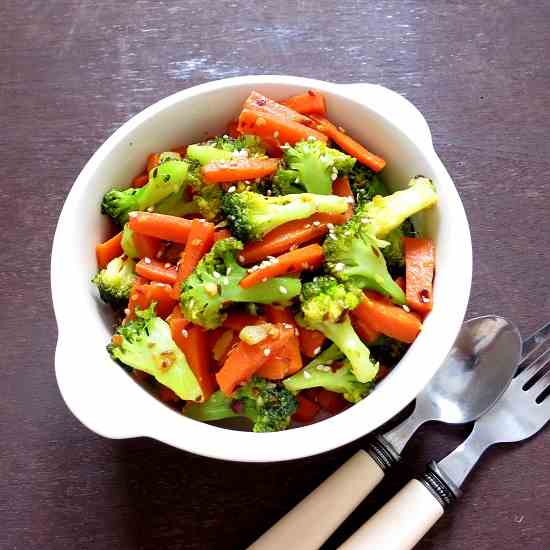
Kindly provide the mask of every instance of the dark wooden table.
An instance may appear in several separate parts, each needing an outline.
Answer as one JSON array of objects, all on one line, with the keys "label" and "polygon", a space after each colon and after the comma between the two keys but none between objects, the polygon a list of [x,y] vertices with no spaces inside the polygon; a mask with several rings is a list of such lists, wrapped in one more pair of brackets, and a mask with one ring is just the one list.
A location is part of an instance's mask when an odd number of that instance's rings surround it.
[{"label": "dark wooden table", "polygon": [[[184,87],[234,75],[286,73],[340,82],[368,81],[383,84],[407,96],[424,112],[431,126],[436,147],[461,193],[471,223],[474,245],[474,276],[469,315],[497,312],[515,321],[526,335],[550,315],[549,247],[550,97],[550,3],[509,0],[446,2],[440,1],[314,2],[239,2],[56,1],[4,0],[0,7],[3,29],[0,41],[0,145],[2,170],[0,212],[0,340],[2,344],[0,418],[0,549],[78,549],[243,548],[361,446],[361,441],[324,455],[291,463],[252,465],[220,462],[193,456],[147,439],[120,441],[105,440],[85,429],[67,410],[57,389],[52,365],[56,334],[49,289],[49,254],[56,221],[66,195],[83,164],[115,128],[151,103]],[[549,548],[550,524],[550,432],[528,442],[490,451],[466,484],[464,497],[418,546],[422,549],[538,549]],[[343,540],[431,458],[443,456],[466,435],[469,429],[429,426],[406,448],[406,464],[372,494],[327,544],[330,549]]]}]

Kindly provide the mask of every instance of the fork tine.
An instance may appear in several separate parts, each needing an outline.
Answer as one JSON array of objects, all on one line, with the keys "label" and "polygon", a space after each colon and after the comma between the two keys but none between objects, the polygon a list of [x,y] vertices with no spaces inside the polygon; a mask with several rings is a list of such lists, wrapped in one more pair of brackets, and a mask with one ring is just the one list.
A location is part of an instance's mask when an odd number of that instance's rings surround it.
[{"label": "fork tine", "polygon": [[536,353],[546,341],[550,339],[550,322],[548,322],[524,340],[522,347],[522,359],[517,369],[523,368],[528,361],[531,361]]},{"label": "fork tine", "polygon": [[[541,377],[534,385],[527,390],[531,394],[538,397],[550,384],[550,371],[546,371]],[[550,356],[545,362],[543,366],[539,370],[539,371],[550,363]]]},{"label": "fork tine", "polygon": [[527,364],[524,364],[524,370],[518,375],[516,377],[514,381],[522,385],[522,386],[526,383],[547,364],[550,357],[550,348],[548,348],[536,358]]}]

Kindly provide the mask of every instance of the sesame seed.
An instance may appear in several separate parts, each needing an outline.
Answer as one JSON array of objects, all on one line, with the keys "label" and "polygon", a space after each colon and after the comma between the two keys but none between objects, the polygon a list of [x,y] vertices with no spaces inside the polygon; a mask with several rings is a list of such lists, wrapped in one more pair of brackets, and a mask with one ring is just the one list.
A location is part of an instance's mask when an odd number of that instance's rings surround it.
[{"label": "sesame seed", "polygon": [[292,329],[293,327],[293,325],[289,323],[283,323],[283,326],[288,329]]},{"label": "sesame seed", "polygon": [[313,226],[318,227],[322,224],[318,221],[314,221],[313,224]]},{"label": "sesame seed", "polygon": [[188,331],[186,329],[182,329],[181,332],[182,336],[185,338],[189,337],[188,336]]},{"label": "sesame seed", "polygon": [[269,348],[265,348],[263,352],[266,357],[270,355],[271,353],[271,349]]},{"label": "sesame seed", "polygon": [[331,175],[331,181],[335,181],[336,180],[338,176],[337,177],[337,173],[333,172]]},{"label": "sesame seed", "polygon": [[347,200],[348,204],[352,204],[353,206],[354,202],[354,198],[352,196],[348,196],[347,198],[346,196],[346,202]]},{"label": "sesame seed", "polygon": [[245,259],[243,255],[239,255],[238,258],[238,259],[240,263],[244,263]]},{"label": "sesame seed", "polygon": [[272,194],[272,192],[269,188],[266,192],[267,197],[268,196],[271,196]]},{"label": "sesame seed", "polygon": [[229,284],[229,280],[228,277],[224,277],[223,279],[223,283],[224,285],[228,285]]},{"label": "sesame seed", "polygon": [[144,260],[145,264],[151,264],[152,262],[152,261],[149,257],[145,257]]},{"label": "sesame seed", "polygon": [[335,264],[335,271],[339,272],[344,270],[345,266],[342,262],[339,262]]},{"label": "sesame seed", "polygon": [[326,223],[328,224],[326,225],[329,230],[329,231],[334,229],[334,224],[330,223]]},{"label": "sesame seed", "polygon": [[147,212],[152,213],[154,210],[153,206],[151,206],[147,208]]},{"label": "sesame seed", "polygon": [[236,191],[236,187],[233,185],[229,187],[227,191],[228,193],[232,193]]},{"label": "sesame seed", "polygon": [[305,228],[311,228],[312,225],[308,223],[308,224],[305,225]]},{"label": "sesame seed", "polygon": [[131,296],[131,300],[134,301],[138,300],[139,297],[135,294]]},{"label": "sesame seed", "polygon": [[129,315],[130,311],[127,307],[125,310],[124,308],[124,311],[125,315]]},{"label": "sesame seed", "polygon": [[229,274],[230,276],[230,274],[232,270],[232,268],[230,267],[228,267],[226,272],[228,276]]},{"label": "sesame seed", "polygon": [[311,135],[309,137],[308,135],[307,141],[311,142],[315,142],[316,140],[315,136]]},{"label": "sesame seed", "polygon": [[268,278],[267,280],[267,277],[263,277],[265,278],[262,278],[261,282],[263,283],[267,282]]},{"label": "sesame seed", "polygon": [[198,246],[202,243],[202,239],[198,238],[194,239],[193,240],[191,243],[193,246]]},{"label": "sesame seed", "polygon": [[304,378],[307,379],[311,378],[312,375],[306,370],[304,370],[303,373]]},{"label": "sesame seed", "polygon": [[409,312],[411,311],[409,306],[405,304],[403,305],[402,306],[403,310],[407,311],[405,312]]},{"label": "sesame seed", "polygon": [[337,238],[335,234],[334,233],[330,233],[329,235],[329,239],[330,238],[333,240],[337,240]]},{"label": "sesame seed", "polygon": [[321,349],[321,348],[319,345],[318,347],[314,349],[314,355],[316,355],[320,353]]},{"label": "sesame seed", "polygon": [[169,268],[172,266],[171,263],[167,262],[164,264],[164,268],[168,269]]},{"label": "sesame seed", "polygon": [[339,126],[338,125],[338,129],[340,132],[345,134],[346,132],[346,131],[343,127]]},{"label": "sesame seed", "polygon": [[361,222],[364,224],[368,224],[370,220],[368,219],[370,218],[365,217],[361,219]]},{"label": "sesame seed", "polygon": [[282,294],[286,295],[288,292],[288,290],[283,286],[279,286],[279,290]]},{"label": "sesame seed", "polygon": [[134,218],[138,216],[138,213],[136,212],[130,212],[129,215],[130,218]]},{"label": "sesame seed", "polygon": [[276,139],[278,139],[279,135],[279,131],[275,131],[273,134],[273,138]]},{"label": "sesame seed", "polygon": [[216,272],[218,271],[213,271],[213,274],[214,278],[219,279],[221,277],[220,273]]}]

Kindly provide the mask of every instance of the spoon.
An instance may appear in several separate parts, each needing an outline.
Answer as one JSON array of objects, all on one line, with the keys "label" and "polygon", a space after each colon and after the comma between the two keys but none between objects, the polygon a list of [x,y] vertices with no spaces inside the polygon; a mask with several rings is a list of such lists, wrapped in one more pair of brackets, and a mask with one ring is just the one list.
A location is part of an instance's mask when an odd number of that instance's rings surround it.
[{"label": "spoon", "polygon": [[454,424],[468,423],[483,415],[498,399],[510,384],[521,356],[521,338],[518,330],[512,323],[498,316],[490,315],[472,319],[464,323],[454,345],[443,364],[422,392],[417,396],[415,409],[409,418],[393,429],[376,437],[365,450],[360,450],[248,548],[255,550],[267,550],[285,548],[296,550],[317,550],[357,506],[382,480],[386,472],[400,460],[400,453],[419,427],[430,420]]}]

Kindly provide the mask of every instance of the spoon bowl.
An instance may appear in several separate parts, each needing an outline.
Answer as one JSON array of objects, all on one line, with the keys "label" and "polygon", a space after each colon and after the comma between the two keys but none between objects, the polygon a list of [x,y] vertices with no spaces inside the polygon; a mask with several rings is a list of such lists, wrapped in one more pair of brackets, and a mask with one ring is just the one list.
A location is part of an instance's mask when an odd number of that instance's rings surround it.
[{"label": "spoon bowl", "polygon": [[415,431],[426,421],[439,421],[451,424],[464,424],[475,420],[481,416],[494,404],[507,388],[513,377],[520,359],[522,346],[520,333],[513,323],[495,315],[488,315],[471,319],[464,323],[455,343],[443,364],[421,393],[417,396],[415,408],[411,416],[394,429],[380,436],[385,443],[389,443],[395,452],[399,454]]}]

